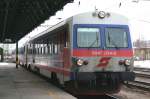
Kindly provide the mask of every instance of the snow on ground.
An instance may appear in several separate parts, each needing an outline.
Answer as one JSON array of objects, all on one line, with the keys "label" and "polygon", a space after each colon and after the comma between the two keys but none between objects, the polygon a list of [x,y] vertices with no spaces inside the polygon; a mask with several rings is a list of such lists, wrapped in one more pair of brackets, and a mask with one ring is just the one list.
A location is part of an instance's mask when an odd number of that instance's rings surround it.
[{"label": "snow on ground", "polygon": [[119,98],[117,99],[150,99],[149,96],[150,98],[150,93],[147,91],[141,90],[136,88],[132,88],[131,86],[131,88],[124,86],[122,86],[121,91],[115,95]]},{"label": "snow on ground", "polygon": [[141,61],[134,61],[134,67],[149,68],[150,68],[150,60],[145,60]]}]

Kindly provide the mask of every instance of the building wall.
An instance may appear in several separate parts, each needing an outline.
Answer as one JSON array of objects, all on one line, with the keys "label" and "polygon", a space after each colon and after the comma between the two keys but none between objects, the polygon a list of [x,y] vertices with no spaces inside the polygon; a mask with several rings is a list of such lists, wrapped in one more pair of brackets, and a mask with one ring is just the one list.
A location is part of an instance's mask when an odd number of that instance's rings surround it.
[{"label": "building wall", "polygon": [[135,55],[134,56],[138,57],[142,60],[150,60],[150,48],[136,48],[134,49]]}]

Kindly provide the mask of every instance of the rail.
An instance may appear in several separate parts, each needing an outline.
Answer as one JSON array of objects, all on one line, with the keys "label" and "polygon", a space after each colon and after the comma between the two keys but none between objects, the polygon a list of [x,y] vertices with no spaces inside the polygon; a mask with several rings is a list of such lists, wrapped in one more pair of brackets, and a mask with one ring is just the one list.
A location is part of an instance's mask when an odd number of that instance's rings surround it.
[{"label": "rail", "polygon": [[144,68],[134,67],[134,71],[138,71],[145,72],[150,72],[150,68]]},{"label": "rail", "polygon": [[120,99],[118,97],[110,94],[105,94],[107,95],[102,95],[90,96],[86,95],[82,96],[77,96],[77,99]]},{"label": "rail", "polygon": [[130,82],[126,82],[125,85],[127,85],[129,87],[135,87],[146,91],[150,91],[150,69],[146,68],[136,68],[138,67],[134,68],[134,71],[136,75],[135,81]]}]

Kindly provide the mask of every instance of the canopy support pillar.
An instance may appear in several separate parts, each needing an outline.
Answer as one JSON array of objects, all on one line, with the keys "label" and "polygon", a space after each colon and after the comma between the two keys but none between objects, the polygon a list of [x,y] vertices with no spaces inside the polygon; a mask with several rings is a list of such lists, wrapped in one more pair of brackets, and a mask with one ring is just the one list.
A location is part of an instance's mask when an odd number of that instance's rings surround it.
[{"label": "canopy support pillar", "polygon": [[18,69],[19,62],[18,57],[18,42],[16,42],[16,68]]}]

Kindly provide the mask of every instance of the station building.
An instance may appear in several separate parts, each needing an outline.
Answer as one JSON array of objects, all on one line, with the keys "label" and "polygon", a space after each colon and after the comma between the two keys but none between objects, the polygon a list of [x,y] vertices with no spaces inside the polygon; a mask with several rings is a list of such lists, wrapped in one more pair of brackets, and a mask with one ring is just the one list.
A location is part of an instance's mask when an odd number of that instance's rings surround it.
[{"label": "station building", "polygon": [[134,55],[137,59],[138,60],[150,60],[150,40],[147,41],[143,40],[136,40],[133,44],[134,51]]}]

